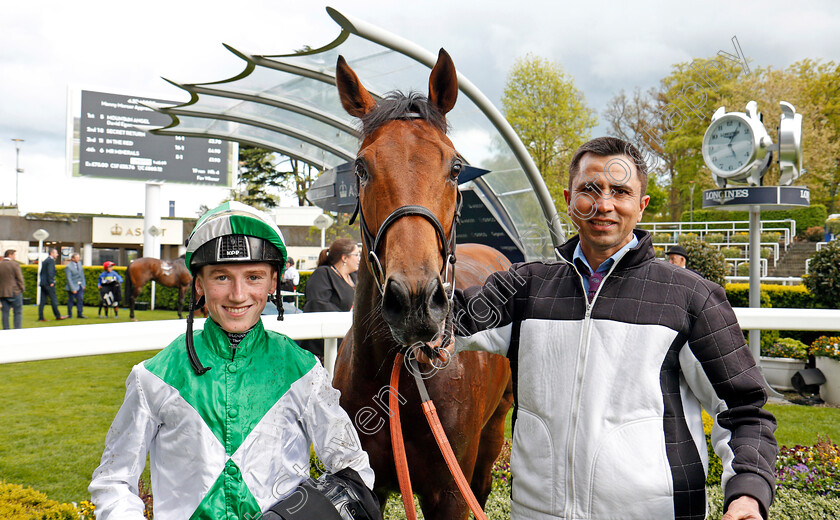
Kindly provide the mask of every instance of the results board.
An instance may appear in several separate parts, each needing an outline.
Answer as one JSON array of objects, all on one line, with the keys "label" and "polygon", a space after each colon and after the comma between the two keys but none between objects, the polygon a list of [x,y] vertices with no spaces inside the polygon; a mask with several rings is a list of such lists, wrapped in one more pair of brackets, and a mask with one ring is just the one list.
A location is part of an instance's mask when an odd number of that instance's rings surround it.
[{"label": "results board", "polygon": [[80,116],[78,122],[78,169],[73,172],[80,176],[101,177],[147,181],[153,180],[221,186],[229,186],[232,178],[231,154],[234,147],[224,140],[179,136],[159,136],[146,131],[145,126],[160,127],[168,125],[171,121],[169,116],[159,113],[143,104],[149,102],[164,105],[174,105],[171,101],[101,92],[82,90]]}]

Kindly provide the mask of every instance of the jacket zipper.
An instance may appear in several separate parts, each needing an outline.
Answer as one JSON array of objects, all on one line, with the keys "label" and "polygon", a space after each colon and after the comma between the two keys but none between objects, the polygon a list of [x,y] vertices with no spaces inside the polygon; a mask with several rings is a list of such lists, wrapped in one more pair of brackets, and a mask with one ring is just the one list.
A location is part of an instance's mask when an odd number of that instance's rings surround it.
[{"label": "jacket zipper", "polygon": [[574,269],[580,280],[586,303],[586,309],[584,317],[584,325],[580,336],[578,356],[573,395],[572,419],[570,425],[570,433],[567,440],[567,463],[566,496],[564,510],[565,518],[575,518],[573,497],[575,486],[575,459],[574,459],[578,418],[580,407],[582,381],[584,374],[591,329],[591,313],[595,302],[608,277],[612,274],[618,263],[624,255],[614,261],[611,267],[602,280],[591,301],[589,301],[584,278],[573,263],[560,256],[562,260]]}]

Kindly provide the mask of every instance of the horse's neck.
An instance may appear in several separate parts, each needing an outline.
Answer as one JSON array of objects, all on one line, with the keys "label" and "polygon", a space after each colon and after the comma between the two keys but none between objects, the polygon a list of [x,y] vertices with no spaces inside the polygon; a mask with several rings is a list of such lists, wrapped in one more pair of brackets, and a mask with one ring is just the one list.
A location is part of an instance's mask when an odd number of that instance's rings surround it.
[{"label": "horse's neck", "polygon": [[390,373],[390,366],[383,366],[386,361],[393,359],[396,344],[391,335],[390,330],[381,315],[381,298],[375,282],[366,265],[362,262],[359,271],[354,299],[353,318],[353,344],[352,363],[355,371],[367,379],[387,379]]}]

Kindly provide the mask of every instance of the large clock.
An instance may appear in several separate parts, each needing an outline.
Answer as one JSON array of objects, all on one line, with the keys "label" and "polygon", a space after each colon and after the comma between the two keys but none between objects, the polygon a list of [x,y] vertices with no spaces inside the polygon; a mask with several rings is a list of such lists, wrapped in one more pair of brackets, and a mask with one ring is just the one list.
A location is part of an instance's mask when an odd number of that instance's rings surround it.
[{"label": "large clock", "polygon": [[725,188],[728,182],[746,182],[751,185],[760,185],[761,177],[767,169],[771,158],[767,153],[767,147],[772,143],[758,113],[756,101],[749,101],[746,113],[734,112],[726,113],[724,107],[719,108],[712,117],[712,121],[703,138],[702,147],[703,159],[712,172],[715,181],[721,188]]}]

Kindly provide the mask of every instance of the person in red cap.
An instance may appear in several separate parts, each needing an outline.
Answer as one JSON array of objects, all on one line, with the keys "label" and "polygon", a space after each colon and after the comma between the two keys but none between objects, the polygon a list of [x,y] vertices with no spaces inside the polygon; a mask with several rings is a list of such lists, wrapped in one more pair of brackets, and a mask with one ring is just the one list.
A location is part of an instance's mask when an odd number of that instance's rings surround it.
[{"label": "person in red cap", "polygon": [[108,318],[108,309],[113,307],[115,318],[118,318],[118,307],[121,300],[121,286],[123,279],[120,274],[113,270],[114,263],[110,261],[103,262],[104,272],[100,274],[98,281],[98,287],[100,294],[100,303],[97,316],[102,317],[102,309],[105,308],[105,317]]}]

